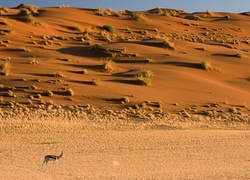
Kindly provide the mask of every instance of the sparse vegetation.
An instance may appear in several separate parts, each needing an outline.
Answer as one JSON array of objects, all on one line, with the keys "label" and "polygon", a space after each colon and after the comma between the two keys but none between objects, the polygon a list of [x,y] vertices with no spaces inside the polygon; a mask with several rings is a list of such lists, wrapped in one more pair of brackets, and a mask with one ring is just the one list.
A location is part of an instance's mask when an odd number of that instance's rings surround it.
[{"label": "sparse vegetation", "polygon": [[105,15],[105,13],[103,9],[104,8],[98,7],[95,13],[96,15],[103,16]]},{"label": "sparse vegetation", "polygon": [[151,57],[144,57],[145,60],[149,63],[153,63],[155,60]]},{"label": "sparse vegetation", "polygon": [[242,13],[244,15],[250,16],[250,11]]},{"label": "sparse vegetation", "polygon": [[29,23],[32,23],[34,21],[34,17],[30,10],[29,10],[25,8],[21,9],[17,16],[18,16],[19,20]]},{"label": "sparse vegetation", "polygon": [[213,16],[213,12],[209,9],[207,9],[206,14],[211,15],[209,16]]},{"label": "sparse vegetation", "polygon": [[117,30],[111,25],[104,25],[102,28],[107,31],[113,33]]},{"label": "sparse vegetation", "polygon": [[8,76],[10,74],[11,70],[11,63],[8,61],[2,61],[4,62],[0,62],[0,74],[6,76]]},{"label": "sparse vegetation", "polygon": [[129,103],[130,101],[129,97],[125,96],[126,97],[122,97],[121,100],[122,103]]},{"label": "sparse vegetation", "polygon": [[0,6],[0,15],[4,15],[4,14],[9,12],[8,8],[4,6]]},{"label": "sparse vegetation", "polygon": [[88,70],[87,69],[83,69],[82,72],[84,75],[88,74]]},{"label": "sparse vegetation", "polygon": [[108,57],[109,58],[105,58],[101,59],[103,65],[101,66],[103,66],[103,70],[107,72],[111,72],[115,70],[116,66],[116,65],[112,58]]},{"label": "sparse vegetation", "polygon": [[73,96],[74,96],[74,91],[71,89],[67,89],[66,93],[68,94],[66,95]]},{"label": "sparse vegetation", "polygon": [[27,52],[31,52],[31,51],[28,47],[22,46],[21,46],[18,48],[22,51]]},{"label": "sparse vegetation", "polygon": [[163,45],[166,49],[167,48],[174,50],[175,48],[174,44],[171,42],[166,38],[164,38],[163,41]]},{"label": "sparse vegetation", "polygon": [[13,29],[2,29],[4,30],[0,30],[0,35],[6,35],[11,34],[15,32]]},{"label": "sparse vegetation", "polygon": [[112,8],[109,8],[105,10],[103,8],[99,7],[98,7],[95,12],[96,15],[101,16],[112,16],[119,17],[121,14],[122,13],[117,11],[110,9]]},{"label": "sparse vegetation", "polygon": [[235,57],[242,58],[246,57],[245,56],[245,55],[239,52],[236,52]]},{"label": "sparse vegetation", "polygon": [[100,86],[101,85],[100,80],[97,78],[92,78],[91,83],[93,84],[91,85]]},{"label": "sparse vegetation", "polygon": [[217,70],[216,68],[212,66],[211,62],[208,60],[204,60],[206,61],[202,61],[201,64],[202,68],[208,71],[212,71]]},{"label": "sparse vegetation", "polygon": [[136,80],[137,81],[143,85],[147,86],[151,85],[151,80],[150,78],[154,76],[154,73],[152,71],[148,70],[142,70],[144,69],[140,70],[135,76]]},{"label": "sparse vegetation", "polygon": [[50,90],[47,90],[45,93],[47,96],[51,97],[55,94]]},{"label": "sparse vegetation", "polygon": [[148,19],[146,15],[142,12],[136,12],[132,14],[132,19],[136,21],[148,21]]},{"label": "sparse vegetation", "polygon": [[73,26],[72,29],[73,30],[81,32],[82,30],[82,28],[80,26],[76,25],[77,26]]},{"label": "sparse vegetation", "polygon": [[35,59],[37,58],[31,58],[29,62],[29,64],[36,65],[40,63]]},{"label": "sparse vegetation", "polygon": [[66,77],[65,73],[64,75],[62,71],[59,71],[53,74],[53,76],[57,78],[65,78]]}]

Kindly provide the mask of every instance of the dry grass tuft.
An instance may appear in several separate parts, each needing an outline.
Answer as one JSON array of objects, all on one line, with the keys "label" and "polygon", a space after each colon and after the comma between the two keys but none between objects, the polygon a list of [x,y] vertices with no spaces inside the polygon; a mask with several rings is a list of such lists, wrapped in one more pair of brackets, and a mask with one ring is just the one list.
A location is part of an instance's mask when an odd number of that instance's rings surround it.
[{"label": "dry grass tuft", "polygon": [[154,63],[156,61],[151,57],[144,57],[145,60],[149,63]]},{"label": "dry grass tuft", "polygon": [[35,59],[35,58],[31,58],[29,62],[29,64],[36,65],[40,63]]},{"label": "dry grass tuft", "polygon": [[66,95],[73,96],[74,96],[74,91],[71,89],[67,89],[66,93],[68,94]]},{"label": "dry grass tuft", "polygon": [[136,21],[148,21],[148,17],[142,12],[136,12],[132,14],[132,19]]},{"label": "dry grass tuft", "polygon": [[22,46],[21,46],[18,48],[22,51],[27,52],[31,52],[31,51],[28,47]]},{"label": "dry grass tuft", "polygon": [[4,6],[0,6],[0,15],[4,15],[4,14],[9,12],[9,9],[8,8]]},{"label": "dry grass tuft", "polygon": [[95,12],[96,15],[101,16],[113,16],[118,17],[123,13],[121,12],[120,12],[113,10],[110,8],[109,8],[105,10],[103,8],[99,7],[98,7]]},{"label": "dry grass tuft", "polygon": [[37,19],[33,16],[38,14],[37,9],[36,7],[35,9],[35,5],[32,9],[32,7],[28,9],[26,8],[22,8],[18,14],[17,13],[17,18],[21,21],[28,23],[31,23],[37,25],[41,25],[41,23],[37,21]]},{"label": "dry grass tuft", "polygon": [[212,65],[210,61],[208,60],[206,60],[202,62],[201,63],[202,68],[208,71],[218,71],[218,69],[213,66]]},{"label": "dry grass tuft", "polygon": [[103,65],[101,66],[103,66],[103,70],[107,72],[111,72],[115,70],[116,68],[116,64],[113,60],[113,59],[109,57],[107,58],[101,59]]},{"label": "dry grass tuft", "polygon": [[206,14],[211,15],[209,16],[214,16],[213,12],[209,9],[207,9]]},{"label": "dry grass tuft", "polygon": [[96,78],[92,78],[91,83],[93,84],[91,85],[100,86],[101,85],[100,80],[101,79]]},{"label": "dry grass tuft", "polygon": [[65,78],[66,77],[65,73],[64,75],[62,71],[59,71],[53,74],[53,76],[57,78]]},{"label": "dry grass tuft", "polygon": [[46,95],[50,97],[51,97],[55,94],[50,90],[48,90],[45,92],[45,96]]},{"label": "dry grass tuft", "polygon": [[240,58],[242,58],[247,57],[245,55],[239,52],[236,52],[235,57]]},{"label": "dry grass tuft", "polygon": [[9,61],[5,61],[1,63],[0,66],[0,74],[6,76],[8,76],[10,74],[11,68],[11,63]]},{"label": "dry grass tuft", "polygon": [[152,71],[148,70],[142,70],[144,69],[140,70],[135,76],[136,80],[137,81],[141,84],[147,86],[151,85],[151,80],[150,78],[154,76],[154,73]]},{"label": "dry grass tuft", "polygon": [[121,102],[124,104],[125,103],[129,103],[130,101],[129,97],[126,96],[121,98]]},{"label": "dry grass tuft", "polygon": [[83,69],[82,72],[84,75],[88,74],[88,70],[87,69]]}]

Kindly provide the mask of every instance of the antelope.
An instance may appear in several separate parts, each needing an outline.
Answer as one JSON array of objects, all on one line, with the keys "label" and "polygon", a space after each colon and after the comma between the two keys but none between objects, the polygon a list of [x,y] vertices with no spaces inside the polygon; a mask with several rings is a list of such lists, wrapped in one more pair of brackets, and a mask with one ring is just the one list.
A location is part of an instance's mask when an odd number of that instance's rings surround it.
[{"label": "antelope", "polygon": [[63,150],[62,152],[59,156],[53,155],[46,155],[44,158],[44,159],[42,166],[43,169],[44,162],[48,168],[47,163],[50,161],[54,161],[58,162],[59,159],[64,157],[64,155]]}]

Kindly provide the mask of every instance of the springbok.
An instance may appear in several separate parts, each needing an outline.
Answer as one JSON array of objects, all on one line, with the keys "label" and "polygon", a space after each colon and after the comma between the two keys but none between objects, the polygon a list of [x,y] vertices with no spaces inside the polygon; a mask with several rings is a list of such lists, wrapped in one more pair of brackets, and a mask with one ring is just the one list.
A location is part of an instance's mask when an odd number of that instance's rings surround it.
[{"label": "springbok", "polygon": [[62,152],[59,156],[53,155],[46,155],[44,158],[43,164],[42,165],[42,169],[45,162],[46,166],[48,165],[46,164],[50,161],[54,161],[58,162],[59,159],[64,157],[64,153]]}]

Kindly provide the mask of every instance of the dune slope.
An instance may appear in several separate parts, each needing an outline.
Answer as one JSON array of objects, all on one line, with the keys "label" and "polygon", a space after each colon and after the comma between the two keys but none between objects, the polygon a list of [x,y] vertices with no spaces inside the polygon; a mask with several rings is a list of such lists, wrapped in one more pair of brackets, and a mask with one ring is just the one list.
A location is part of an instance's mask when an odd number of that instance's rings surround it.
[{"label": "dune slope", "polygon": [[[243,112],[249,112],[250,97],[249,50],[249,17],[246,13],[238,14],[218,12],[203,12],[189,13],[177,10],[158,8],[142,12],[132,12],[127,10],[119,12],[111,10],[74,8],[64,7],[38,8],[27,5],[21,5],[17,8],[10,9],[5,8],[0,17],[1,44],[0,48],[2,69],[0,82],[1,86],[1,107],[11,106],[13,103],[26,106],[39,106],[49,103],[60,104],[83,105],[89,104],[100,107],[108,107],[119,108],[141,106],[147,110],[158,108],[157,104],[161,104],[160,108],[172,112],[177,112],[184,108],[198,107],[192,113],[201,112],[214,105],[218,108],[226,110],[236,108]],[[141,70],[147,73],[151,73],[150,77],[136,77]],[[3,72],[3,66],[9,63],[8,73]],[[129,103],[123,101],[124,97],[129,99]]]}]

